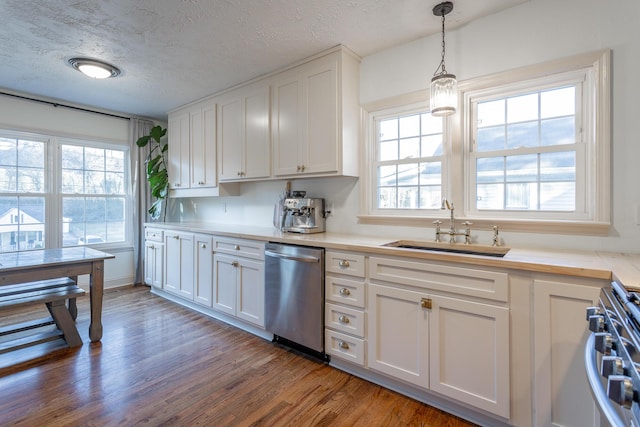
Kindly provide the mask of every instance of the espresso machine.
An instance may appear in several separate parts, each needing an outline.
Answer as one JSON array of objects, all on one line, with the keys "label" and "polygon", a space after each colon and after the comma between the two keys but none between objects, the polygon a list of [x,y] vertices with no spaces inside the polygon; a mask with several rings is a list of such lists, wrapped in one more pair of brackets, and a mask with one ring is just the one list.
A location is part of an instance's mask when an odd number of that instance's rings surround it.
[{"label": "espresso machine", "polygon": [[326,216],[325,207],[325,202],[323,198],[297,197],[286,197],[283,203],[283,224],[282,231],[296,233],[319,233],[325,231],[325,220]]}]

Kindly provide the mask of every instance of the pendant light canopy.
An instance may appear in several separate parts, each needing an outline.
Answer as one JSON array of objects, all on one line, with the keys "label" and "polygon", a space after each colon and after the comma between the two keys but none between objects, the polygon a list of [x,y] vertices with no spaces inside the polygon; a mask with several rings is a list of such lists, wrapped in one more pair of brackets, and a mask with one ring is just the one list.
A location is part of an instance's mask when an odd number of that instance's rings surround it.
[{"label": "pendant light canopy", "polygon": [[445,64],[445,16],[453,10],[453,3],[448,1],[436,5],[433,9],[433,14],[442,17],[442,50],[441,61],[435,72],[430,85],[430,106],[431,114],[435,116],[447,116],[455,113],[457,106],[457,83],[456,76],[447,72]]}]

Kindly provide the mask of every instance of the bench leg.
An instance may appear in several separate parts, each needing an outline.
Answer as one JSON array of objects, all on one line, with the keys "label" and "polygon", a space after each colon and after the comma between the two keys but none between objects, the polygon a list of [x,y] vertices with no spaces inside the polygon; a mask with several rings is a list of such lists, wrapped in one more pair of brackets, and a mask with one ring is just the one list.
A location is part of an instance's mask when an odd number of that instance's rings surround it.
[{"label": "bench leg", "polygon": [[69,298],[68,303],[68,309],[72,319],[73,320],[75,321],[77,317],[77,311],[76,298]]},{"label": "bench leg", "polygon": [[81,346],[83,343],[81,337],[80,337],[74,322],[64,300],[59,300],[57,301],[45,303],[58,328],[63,332],[65,340],[70,347],[74,347]]}]

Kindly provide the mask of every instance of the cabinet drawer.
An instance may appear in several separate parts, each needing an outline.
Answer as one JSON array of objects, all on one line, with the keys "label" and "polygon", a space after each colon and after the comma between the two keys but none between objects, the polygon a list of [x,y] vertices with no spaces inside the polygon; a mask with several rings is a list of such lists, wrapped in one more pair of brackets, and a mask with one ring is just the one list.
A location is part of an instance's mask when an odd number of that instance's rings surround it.
[{"label": "cabinet drawer", "polygon": [[265,245],[264,242],[240,239],[228,238],[214,236],[214,252],[224,253],[239,256],[256,259],[264,260],[264,249]]},{"label": "cabinet drawer", "polygon": [[484,298],[504,302],[508,302],[508,273],[498,272],[469,268],[465,268],[396,259],[369,257],[369,272],[371,280],[379,280],[464,295]]},{"label": "cabinet drawer", "polygon": [[364,282],[360,281],[351,280],[339,277],[326,276],[325,281],[325,299],[329,301],[347,304],[362,308],[365,308],[365,287]]},{"label": "cabinet drawer", "polygon": [[355,254],[330,251],[326,251],[326,271],[330,272],[362,277],[364,278],[365,274],[365,265],[364,256]]},{"label": "cabinet drawer", "polygon": [[364,365],[365,345],[365,340],[327,329],[325,329],[325,352],[333,356],[342,358],[356,364]]},{"label": "cabinet drawer", "polygon": [[364,311],[329,303],[325,303],[325,326],[339,331],[355,335],[360,337],[364,337],[364,330],[365,316]]},{"label": "cabinet drawer", "polygon": [[163,238],[164,234],[162,229],[152,228],[145,228],[145,240],[149,241],[162,242],[163,242]]}]

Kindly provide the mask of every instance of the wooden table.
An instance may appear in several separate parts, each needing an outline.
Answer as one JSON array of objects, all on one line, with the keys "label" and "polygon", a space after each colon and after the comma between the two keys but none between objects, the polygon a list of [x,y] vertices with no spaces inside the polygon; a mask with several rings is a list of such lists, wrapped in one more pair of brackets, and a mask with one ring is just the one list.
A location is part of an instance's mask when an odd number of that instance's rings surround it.
[{"label": "wooden table", "polygon": [[33,281],[64,277],[76,278],[80,275],[89,274],[90,278],[90,303],[91,319],[89,329],[89,336],[92,342],[97,342],[101,340],[103,331],[101,320],[104,280],[104,260],[114,258],[114,255],[85,247],[71,247],[67,248],[48,249],[0,254],[0,286]]}]

